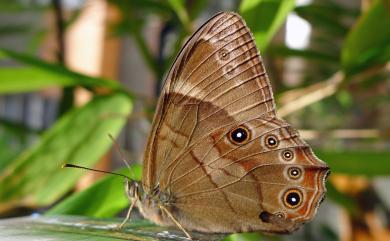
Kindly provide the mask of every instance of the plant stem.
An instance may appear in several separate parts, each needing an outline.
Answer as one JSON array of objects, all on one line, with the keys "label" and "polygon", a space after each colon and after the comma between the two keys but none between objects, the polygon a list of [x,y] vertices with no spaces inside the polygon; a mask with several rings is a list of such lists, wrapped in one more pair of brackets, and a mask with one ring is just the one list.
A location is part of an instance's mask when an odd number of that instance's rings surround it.
[{"label": "plant stem", "polygon": [[[58,43],[57,59],[60,64],[65,66],[66,54],[64,32],[65,34],[65,26],[63,18],[62,0],[52,0],[52,3],[55,14],[56,27],[57,45]],[[74,101],[74,87],[65,87],[63,90],[63,95],[60,103],[59,110],[59,117],[73,107]]]}]

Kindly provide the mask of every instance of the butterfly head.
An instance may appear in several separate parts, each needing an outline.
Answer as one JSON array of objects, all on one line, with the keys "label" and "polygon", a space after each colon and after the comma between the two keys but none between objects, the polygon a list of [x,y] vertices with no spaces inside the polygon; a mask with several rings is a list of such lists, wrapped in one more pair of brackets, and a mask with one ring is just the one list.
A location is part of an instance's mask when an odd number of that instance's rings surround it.
[{"label": "butterfly head", "polygon": [[139,199],[139,198],[141,194],[141,187],[139,183],[138,182],[128,178],[126,178],[125,185],[126,195],[127,193],[128,198],[133,199]]}]

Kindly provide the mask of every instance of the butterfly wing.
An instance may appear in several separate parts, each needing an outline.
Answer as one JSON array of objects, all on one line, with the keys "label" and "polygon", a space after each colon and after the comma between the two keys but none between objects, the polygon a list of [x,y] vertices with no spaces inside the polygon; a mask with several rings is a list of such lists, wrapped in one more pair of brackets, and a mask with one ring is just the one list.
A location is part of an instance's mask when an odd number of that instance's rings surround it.
[{"label": "butterfly wing", "polygon": [[[182,49],[168,75],[160,97],[147,147],[144,160],[145,169],[143,175],[143,183],[147,188],[156,183],[158,171],[165,169],[160,167],[168,165],[176,154],[188,146],[188,140],[196,122],[204,122],[200,124],[210,130],[220,127],[218,123],[210,123],[207,118],[226,115],[232,116],[230,121],[239,119],[243,120],[250,116],[256,116],[265,114],[274,115],[275,109],[269,82],[252,37],[250,33],[238,15],[231,13],[221,13],[212,18],[199,29],[188,41]],[[199,136],[201,131],[198,126],[196,135],[190,141]],[[175,142],[176,150],[172,150],[170,142]],[[203,104],[202,110],[198,111],[202,102],[210,105]],[[183,131],[182,135],[174,135],[178,131]],[[169,142],[164,138],[169,135]],[[195,118],[195,112],[200,115]],[[223,114],[219,109],[224,109]]]},{"label": "butterfly wing", "polygon": [[[315,157],[310,149],[287,123],[276,117],[275,106],[269,81],[251,33],[239,15],[232,13],[221,13],[209,20],[191,37],[179,54],[167,77],[156,111],[144,158],[143,187],[150,201],[153,195],[157,195],[159,200],[169,204],[170,211],[185,229],[213,232],[232,232],[256,230],[264,230],[272,232],[284,232],[293,230],[298,223],[308,220],[314,215],[315,207],[325,191],[323,180],[327,169],[326,165]],[[232,132],[240,128],[246,136],[245,142],[239,143],[232,140]],[[168,219],[158,221],[145,211],[150,205],[145,202],[143,206],[145,216],[163,224],[169,223]],[[299,178],[291,179],[288,172],[292,167],[299,171]],[[299,199],[299,207],[289,208],[284,202]],[[277,147],[268,147],[266,143],[270,135],[277,143]],[[293,157],[289,160],[283,160],[282,153],[288,149]]]}]

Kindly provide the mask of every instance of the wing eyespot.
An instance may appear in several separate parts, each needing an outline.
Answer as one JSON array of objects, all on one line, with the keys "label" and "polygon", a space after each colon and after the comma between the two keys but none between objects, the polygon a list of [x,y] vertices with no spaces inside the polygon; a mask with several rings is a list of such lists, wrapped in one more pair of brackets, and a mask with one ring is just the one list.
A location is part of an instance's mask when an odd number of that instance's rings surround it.
[{"label": "wing eyespot", "polygon": [[296,167],[291,167],[287,169],[288,176],[289,178],[295,180],[300,179],[300,178],[302,175],[302,170],[300,168]]},{"label": "wing eyespot", "polygon": [[282,158],[286,161],[290,161],[294,158],[294,154],[293,151],[289,150],[284,150],[281,155],[282,155]]},{"label": "wing eyespot", "polygon": [[303,201],[303,195],[301,191],[297,189],[290,189],[286,191],[283,196],[283,203],[287,208],[292,209],[298,208],[302,203]]},{"label": "wing eyespot", "polygon": [[272,149],[276,148],[279,144],[279,142],[276,136],[274,135],[269,135],[265,137],[265,144],[268,148]]},{"label": "wing eyespot", "polygon": [[230,131],[229,135],[229,139],[233,144],[240,145],[247,143],[250,138],[250,132],[247,128],[243,126],[240,126]]}]

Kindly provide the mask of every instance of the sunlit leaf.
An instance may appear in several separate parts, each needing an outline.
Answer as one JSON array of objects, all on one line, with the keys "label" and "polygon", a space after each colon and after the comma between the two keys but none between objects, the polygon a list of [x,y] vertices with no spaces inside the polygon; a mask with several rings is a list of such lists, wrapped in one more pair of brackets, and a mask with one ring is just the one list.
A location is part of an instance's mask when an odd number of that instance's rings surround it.
[{"label": "sunlit leaf", "polygon": [[4,67],[0,68],[0,93],[13,93],[37,90],[53,86],[71,86],[80,85],[88,87],[105,87],[113,89],[121,89],[121,86],[115,81],[111,81],[92,77],[71,71],[58,64],[52,64],[28,55],[8,50],[0,49],[0,58],[8,57],[24,64],[29,65],[29,67]]},{"label": "sunlit leaf", "polygon": [[346,73],[351,74],[357,73],[359,71],[375,64],[380,64],[390,60],[390,11],[385,6],[384,1],[376,0],[371,6],[359,19],[354,27],[349,33],[342,49],[342,64]]},{"label": "sunlit leaf", "polygon": [[294,7],[295,0],[286,0],[282,1],[276,0],[243,0],[240,5],[239,12],[243,17],[253,33],[256,41],[256,43],[262,53],[267,47],[276,32],[284,22],[287,15],[291,12]]},{"label": "sunlit leaf", "polygon": [[83,173],[73,170],[65,170],[59,169],[64,162],[69,162],[86,166],[93,166],[112,144],[111,140],[107,136],[108,134],[117,135],[126,121],[126,117],[132,109],[132,102],[128,95],[119,93],[114,95],[97,97],[93,100],[83,107],[72,110],[57,121],[54,126],[44,133],[40,141],[5,168],[0,175],[0,212],[11,209],[18,206],[25,206],[32,207],[48,205],[54,202],[72,188],[76,181]]}]

